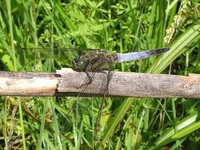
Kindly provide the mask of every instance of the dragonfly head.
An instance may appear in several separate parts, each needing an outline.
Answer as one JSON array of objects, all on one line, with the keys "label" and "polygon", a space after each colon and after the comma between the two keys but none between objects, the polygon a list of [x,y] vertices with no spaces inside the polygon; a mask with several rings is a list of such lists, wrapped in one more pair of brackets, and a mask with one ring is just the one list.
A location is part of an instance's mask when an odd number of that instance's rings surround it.
[{"label": "dragonfly head", "polygon": [[73,67],[72,66],[73,70],[78,71],[85,71],[86,65],[85,66],[85,61],[79,56],[77,56],[73,61],[73,63],[72,61]]}]

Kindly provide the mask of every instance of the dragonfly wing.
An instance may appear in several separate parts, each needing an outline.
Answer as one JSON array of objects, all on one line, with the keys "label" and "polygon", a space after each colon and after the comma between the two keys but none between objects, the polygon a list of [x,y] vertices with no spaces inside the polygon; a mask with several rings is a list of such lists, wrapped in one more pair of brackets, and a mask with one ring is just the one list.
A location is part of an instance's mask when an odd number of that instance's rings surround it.
[{"label": "dragonfly wing", "polygon": [[[73,58],[79,54],[81,54],[95,49],[77,48],[74,47],[70,48],[64,47],[61,45],[53,45],[56,47],[50,47],[49,45],[43,44],[39,44],[41,45],[36,48],[29,47],[23,48],[19,48],[16,53],[17,57],[20,57],[21,62],[21,66],[26,67],[29,65],[30,66],[34,68],[36,68],[42,65],[37,65],[40,64],[40,63],[45,65],[42,66],[47,67],[48,65],[53,66],[58,69],[58,68],[67,67],[71,67]],[[32,70],[28,69],[29,71],[37,71],[37,69],[35,70],[35,69]]]}]

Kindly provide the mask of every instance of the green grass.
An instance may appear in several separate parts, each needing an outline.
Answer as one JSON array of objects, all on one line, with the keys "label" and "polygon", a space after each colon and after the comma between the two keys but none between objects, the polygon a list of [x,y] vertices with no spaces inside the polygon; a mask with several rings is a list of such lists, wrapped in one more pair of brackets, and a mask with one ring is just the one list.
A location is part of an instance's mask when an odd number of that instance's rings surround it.
[{"label": "green grass", "polygon": [[[71,62],[78,53],[85,53],[81,51],[78,52],[74,50],[65,48],[79,47],[82,48],[103,48],[112,53],[119,52],[124,53],[134,51],[140,51],[146,49],[154,49],[162,47],[169,47],[172,49],[165,54],[160,56],[128,63],[115,64],[115,71],[159,73],[170,74],[187,75],[190,73],[200,73],[200,47],[199,42],[200,38],[199,5],[197,0],[191,1],[156,1],[89,1],[75,0],[63,2],[56,0],[40,1],[37,3],[33,1],[12,1],[9,0],[0,2],[0,53],[1,61],[0,66],[2,71],[45,72],[52,72],[63,67],[71,67]],[[98,109],[102,98],[52,97],[1,97],[1,117],[0,121],[1,137],[0,136],[1,149],[17,148],[28,149],[140,149],[160,149],[164,148],[177,149],[197,149],[199,146],[199,100],[180,98],[151,99],[153,98],[106,98],[106,101],[101,118],[101,132],[95,133],[95,125],[99,110]],[[78,98],[78,103],[74,105],[74,103]],[[99,143],[95,138],[95,137],[100,139]]]}]

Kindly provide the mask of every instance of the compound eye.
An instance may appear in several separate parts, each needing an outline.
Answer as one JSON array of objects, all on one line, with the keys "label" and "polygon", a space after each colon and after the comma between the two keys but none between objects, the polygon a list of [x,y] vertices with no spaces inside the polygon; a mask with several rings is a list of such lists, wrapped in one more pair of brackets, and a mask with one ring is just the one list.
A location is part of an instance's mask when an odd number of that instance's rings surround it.
[{"label": "compound eye", "polygon": [[79,56],[75,58],[72,63],[73,63],[73,70],[78,71],[84,71],[86,66],[85,65],[84,61],[80,58],[82,57],[79,57]]},{"label": "compound eye", "polygon": [[84,61],[80,60],[81,61],[77,62],[78,70],[80,71],[84,71],[86,66],[85,65]]}]

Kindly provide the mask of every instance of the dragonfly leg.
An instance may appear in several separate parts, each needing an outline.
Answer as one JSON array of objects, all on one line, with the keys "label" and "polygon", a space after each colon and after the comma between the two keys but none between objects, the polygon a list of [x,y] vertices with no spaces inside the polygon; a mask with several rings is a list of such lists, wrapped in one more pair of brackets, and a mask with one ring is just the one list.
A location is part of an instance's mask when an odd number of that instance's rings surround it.
[{"label": "dragonfly leg", "polygon": [[90,75],[88,71],[85,72],[89,80],[86,84],[88,85],[92,83],[93,79],[92,81],[92,76]]},{"label": "dragonfly leg", "polygon": [[91,75],[90,75],[88,71],[85,71],[86,74],[88,79],[85,84],[84,82],[79,88],[83,88],[81,87],[89,85],[91,84],[93,80]]}]

